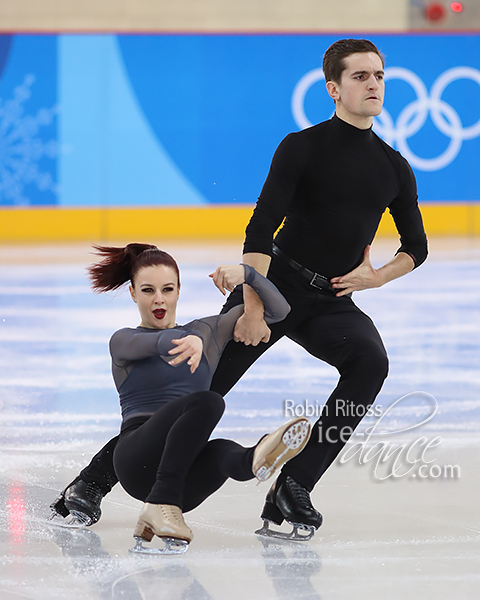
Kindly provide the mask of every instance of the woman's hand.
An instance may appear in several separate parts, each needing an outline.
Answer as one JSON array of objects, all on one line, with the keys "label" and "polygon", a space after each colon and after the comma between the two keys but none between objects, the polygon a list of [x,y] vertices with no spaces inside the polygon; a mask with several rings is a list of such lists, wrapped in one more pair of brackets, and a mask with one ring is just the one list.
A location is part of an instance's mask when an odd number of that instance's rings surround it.
[{"label": "woman's hand", "polygon": [[169,355],[178,355],[168,363],[171,365],[177,365],[188,359],[189,359],[187,364],[191,366],[190,371],[193,374],[199,365],[202,356],[203,346],[203,340],[199,337],[195,335],[188,335],[180,339],[175,339],[171,341],[177,346],[169,351]]},{"label": "woman's hand", "polygon": [[220,290],[223,295],[226,295],[226,291],[233,292],[234,287],[244,283],[245,279],[245,270],[243,265],[235,265],[231,266],[219,266],[214,273],[208,275],[213,279],[214,285]]}]

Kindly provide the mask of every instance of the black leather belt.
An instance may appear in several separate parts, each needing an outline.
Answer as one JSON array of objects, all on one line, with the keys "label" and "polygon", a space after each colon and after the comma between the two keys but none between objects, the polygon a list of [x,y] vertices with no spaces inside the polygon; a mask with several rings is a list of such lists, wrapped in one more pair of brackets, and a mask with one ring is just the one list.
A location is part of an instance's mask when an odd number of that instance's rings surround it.
[{"label": "black leather belt", "polygon": [[334,289],[327,278],[304,267],[284,253],[275,243],[272,247],[273,254],[274,254],[285,262],[305,279],[307,280],[312,287],[335,294],[340,290]]}]

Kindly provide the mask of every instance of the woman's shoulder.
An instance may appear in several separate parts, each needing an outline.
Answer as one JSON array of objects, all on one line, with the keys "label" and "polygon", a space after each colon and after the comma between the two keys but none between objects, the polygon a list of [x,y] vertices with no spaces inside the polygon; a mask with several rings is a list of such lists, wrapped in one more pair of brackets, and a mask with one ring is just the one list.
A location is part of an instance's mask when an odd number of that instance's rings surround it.
[{"label": "woman's shoulder", "polygon": [[110,349],[113,349],[123,344],[133,337],[137,330],[134,328],[122,328],[122,329],[115,331],[112,335],[109,342]]},{"label": "woman's shoulder", "polygon": [[122,338],[126,336],[130,336],[134,334],[138,331],[139,328],[134,328],[126,327],[116,331],[112,334],[111,339],[118,338]]}]

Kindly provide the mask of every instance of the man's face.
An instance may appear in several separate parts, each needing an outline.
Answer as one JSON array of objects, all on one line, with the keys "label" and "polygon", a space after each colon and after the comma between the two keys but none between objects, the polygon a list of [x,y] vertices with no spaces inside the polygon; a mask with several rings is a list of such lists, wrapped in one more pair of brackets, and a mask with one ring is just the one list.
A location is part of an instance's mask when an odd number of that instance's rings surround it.
[{"label": "man's face", "polygon": [[361,128],[367,128],[371,126],[373,118],[381,113],[384,97],[384,72],[382,62],[379,56],[373,53],[356,53],[349,56],[345,59],[346,67],[342,73],[340,84],[332,81],[327,82],[327,90],[336,103],[336,113],[341,119]]}]

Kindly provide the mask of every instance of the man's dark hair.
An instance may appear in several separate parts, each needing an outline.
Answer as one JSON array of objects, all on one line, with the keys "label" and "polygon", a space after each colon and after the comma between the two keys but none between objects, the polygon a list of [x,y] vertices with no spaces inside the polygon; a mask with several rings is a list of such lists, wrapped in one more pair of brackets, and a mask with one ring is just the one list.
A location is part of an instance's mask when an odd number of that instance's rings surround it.
[{"label": "man's dark hair", "polygon": [[346,67],[345,63],[345,59],[352,54],[359,53],[376,53],[380,58],[382,62],[382,66],[384,66],[384,57],[375,45],[371,41],[364,39],[343,39],[335,42],[328,48],[324,55],[323,64],[323,69],[326,81],[333,81],[340,84],[342,73]]}]

